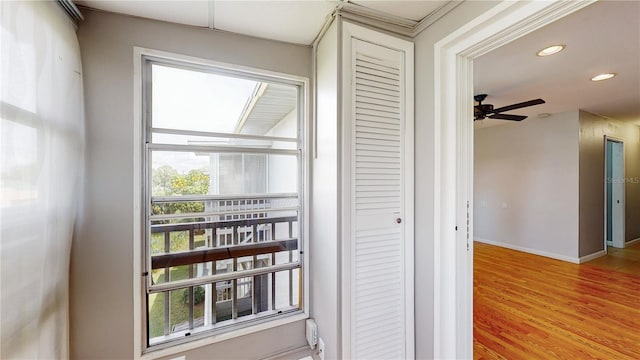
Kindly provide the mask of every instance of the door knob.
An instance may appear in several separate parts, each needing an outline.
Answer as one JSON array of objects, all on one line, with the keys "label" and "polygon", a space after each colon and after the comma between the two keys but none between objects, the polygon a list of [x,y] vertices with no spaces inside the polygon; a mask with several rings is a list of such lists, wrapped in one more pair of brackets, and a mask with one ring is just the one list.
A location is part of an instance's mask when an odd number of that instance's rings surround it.
[{"label": "door knob", "polygon": [[402,221],[402,219],[400,218],[396,218],[396,223],[400,224]]}]

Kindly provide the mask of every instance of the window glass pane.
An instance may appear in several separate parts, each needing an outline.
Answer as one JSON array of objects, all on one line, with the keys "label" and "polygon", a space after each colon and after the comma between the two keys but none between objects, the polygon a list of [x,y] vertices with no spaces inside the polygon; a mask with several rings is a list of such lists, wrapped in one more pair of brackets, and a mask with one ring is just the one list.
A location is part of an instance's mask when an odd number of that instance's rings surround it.
[{"label": "window glass pane", "polygon": [[157,293],[155,294],[149,294],[147,299],[148,303],[148,314],[149,334],[149,338],[153,338],[164,335],[165,323],[166,320],[165,315],[165,293]]},{"label": "window glass pane", "polygon": [[254,92],[258,82],[226,76],[154,64],[152,68],[152,127],[213,132],[233,132],[248,100]]},{"label": "window glass pane", "polygon": [[[181,338],[187,333],[232,329],[253,319],[295,311],[300,308],[301,269],[299,264],[301,247],[299,182],[300,172],[298,87],[158,64],[152,64],[150,116],[144,120],[151,122],[151,142],[146,153],[147,191],[150,201],[147,205],[149,270],[151,277],[150,292],[163,291],[147,295],[149,344],[153,345]],[[283,265],[294,268],[276,272],[268,267]],[[207,283],[190,286],[188,280],[198,278]],[[263,274],[254,274],[256,268],[267,272]]]},{"label": "window glass pane", "polygon": [[[159,151],[153,151],[151,155],[152,171],[151,169],[152,196],[211,195],[258,194],[273,193],[296,193],[298,189],[299,168],[297,155],[234,153]],[[154,208],[154,213],[172,213],[201,212],[203,205],[193,203],[175,208],[169,207],[165,209],[158,207]]]},{"label": "window glass pane", "polygon": [[268,160],[268,174],[269,192],[274,193],[298,192],[298,160],[295,156],[281,155],[269,155]]},{"label": "window glass pane", "polygon": [[290,85],[264,82],[156,64],[152,64],[152,127],[209,132],[235,133],[284,137],[297,137],[297,87]]},{"label": "window glass pane", "polygon": [[243,154],[219,154],[218,159],[219,169],[217,185],[219,195],[220,194],[240,194],[244,192],[242,190],[243,186],[243,166],[242,162],[243,158]]},{"label": "window glass pane", "polygon": [[242,193],[254,193],[259,194],[267,192],[267,178],[266,173],[267,163],[267,159],[266,155],[247,154],[243,156],[243,185]]},{"label": "window glass pane", "polygon": [[207,157],[197,155],[192,153],[170,152],[155,152],[152,156],[152,171],[151,176],[152,196],[198,195],[202,195],[210,193],[211,178],[210,171],[211,166]]},{"label": "window glass pane", "polygon": [[282,271],[275,273],[275,285],[276,289],[275,306],[276,310],[280,310],[292,308],[298,308],[298,299],[299,283],[298,272],[290,271]]}]

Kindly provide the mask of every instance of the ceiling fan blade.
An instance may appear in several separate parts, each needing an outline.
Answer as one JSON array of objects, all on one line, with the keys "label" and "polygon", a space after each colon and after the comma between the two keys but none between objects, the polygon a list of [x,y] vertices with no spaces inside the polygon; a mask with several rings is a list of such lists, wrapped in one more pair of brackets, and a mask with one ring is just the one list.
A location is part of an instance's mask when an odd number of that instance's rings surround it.
[{"label": "ceiling fan blade", "polygon": [[517,121],[521,121],[527,118],[527,116],[516,115],[502,114],[496,114],[488,116],[488,118],[495,119],[506,120]]},{"label": "ceiling fan blade", "polygon": [[493,110],[491,113],[497,113],[504,112],[517,109],[536,105],[543,104],[546,102],[542,99],[534,99],[536,100],[531,100],[499,108]]}]

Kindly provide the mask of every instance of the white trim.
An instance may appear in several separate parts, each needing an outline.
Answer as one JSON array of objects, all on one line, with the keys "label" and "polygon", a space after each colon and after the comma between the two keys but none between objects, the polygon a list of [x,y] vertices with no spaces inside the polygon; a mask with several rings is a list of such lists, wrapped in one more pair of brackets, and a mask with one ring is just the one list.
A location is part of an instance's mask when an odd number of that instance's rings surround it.
[{"label": "white trim", "polygon": [[583,256],[578,259],[578,263],[581,264],[592,260],[607,255],[607,252],[604,250],[602,250],[585,256]]},{"label": "white trim", "polygon": [[271,360],[290,359],[294,359],[292,355],[300,356],[300,353],[310,354],[310,356],[306,356],[298,360],[312,359],[311,355],[315,352],[310,349],[309,345],[305,345],[301,346],[288,350],[283,351],[272,355],[268,355],[268,356],[260,360]]},{"label": "white trim", "polygon": [[291,142],[295,143],[299,140],[296,138],[278,137],[233,133],[225,133],[207,132],[188,130],[184,130],[161,128],[151,128],[151,133],[157,133],[179,135],[189,135],[203,137],[209,137],[231,139],[244,139],[253,140],[270,141]]},{"label": "white trim", "polygon": [[[526,247],[495,241],[476,237],[474,241],[487,244],[492,245],[536,255],[558,260],[579,264],[582,258],[577,258],[559,254],[544,251]],[[583,257],[586,258],[594,254]],[[595,254],[599,254],[601,251]]]},{"label": "white trim", "polygon": [[404,188],[404,214],[403,219],[405,223],[404,234],[407,244],[405,256],[405,288],[406,304],[405,325],[408,330],[406,334],[406,359],[415,358],[415,213],[415,139],[415,83],[414,44],[410,42],[405,51],[405,99],[404,124],[405,128],[404,147],[404,173],[405,179]]},{"label": "white trim", "polygon": [[608,233],[607,232],[608,220],[607,203],[609,200],[607,196],[607,168],[608,164],[607,157],[608,152],[607,149],[607,142],[609,141],[621,144],[622,146],[622,178],[626,180],[626,157],[625,144],[623,139],[604,134],[604,172],[605,176],[604,187],[604,225],[605,251],[609,245],[610,246],[618,248],[623,248],[627,245],[625,240],[626,232],[626,183],[622,183],[622,193],[623,209],[622,218],[621,243],[613,239],[610,244],[608,244],[607,237]]},{"label": "white trim", "polygon": [[[221,62],[152,49],[133,46],[133,132],[133,224],[133,314],[134,334],[133,359],[151,359],[171,355],[252,333],[307,319],[309,315],[309,224],[310,170],[311,163],[307,149],[309,142],[309,79],[305,77]],[[237,77],[239,72],[261,79],[272,79],[300,87],[299,131],[302,147],[300,158],[303,162],[300,188],[303,213],[301,217],[302,245],[304,252],[302,257],[303,287],[303,312],[299,314],[283,317],[200,339],[159,349],[149,349],[144,345],[145,333],[143,322],[145,315],[142,310],[144,287],[142,274],[144,270],[142,257],[144,216],[142,207],[143,191],[143,176],[142,172],[143,144],[142,133],[143,117],[143,87],[142,80],[144,56],[158,57],[168,61],[177,61],[194,65],[232,71]]]},{"label": "white trim", "polygon": [[[450,34],[434,45],[434,86],[435,90],[434,115],[434,131],[435,171],[433,192],[434,200],[434,226],[432,235],[434,240],[434,358],[473,358],[473,272],[473,244],[467,249],[467,234],[463,231],[456,231],[456,225],[466,224],[467,204],[473,209],[472,197],[473,155],[472,140],[468,139],[473,132],[472,109],[473,83],[472,60],[477,57],[591,4],[594,0],[578,1],[513,1],[507,0],[500,3]],[[469,227],[469,238],[473,238],[473,229]]]},{"label": "white trim", "polygon": [[577,264],[581,264],[606,255],[607,254],[605,250],[601,250],[597,252],[584,256],[577,258],[567,256],[534,249],[511,244],[480,238],[476,238],[475,241],[482,243],[501,247],[524,252],[532,254],[546,257],[554,259],[573,263]]},{"label": "white trim", "polygon": [[639,242],[640,242],[640,238],[639,238],[625,242],[625,247],[627,247],[635,244]]},{"label": "white trim", "polygon": [[138,50],[138,54],[150,57],[157,57],[169,61],[176,61],[182,63],[187,63],[191,65],[209,67],[214,67],[220,70],[229,70],[235,72],[241,72],[260,78],[268,77],[273,79],[277,79],[286,83],[294,84],[299,83],[306,84],[302,87],[308,88],[309,79],[302,76],[288,74],[280,72],[259,69],[252,67],[240,65],[202,58],[153,49],[136,46],[134,46],[134,57]]},{"label": "white trim", "polygon": [[211,29],[215,29],[215,1],[213,0],[209,0],[208,3],[208,28]]},{"label": "white trim", "polygon": [[303,284],[302,301],[303,311],[306,319],[310,317],[310,288],[309,284],[310,278],[310,221],[311,173],[312,159],[311,157],[312,151],[309,151],[310,141],[310,136],[309,129],[312,116],[310,112],[310,79],[305,77],[296,77],[301,83],[300,87],[298,117],[298,136],[301,140],[301,149],[299,166],[301,174],[300,177],[299,191],[301,195],[299,206],[303,209],[301,218],[302,246],[303,251],[302,258],[302,270]]},{"label": "white trim", "polygon": [[133,127],[132,131],[133,141],[133,217],[133,270],[132,274],[133,278],[133,330],[134,334],[133,359],[139,359],[143,349],[143,342],[144,336],[142,332],[143,315],[142,306],[142,299],[144,288],[141,278],[142,268],[142,235],[141,231],[143,222],[142,205],[142,173],[141,171],[142,161],[142,60],[143,50],[138,47],[134,47],[133,52],[133,61],[134,65],[133,78]]},{"label": "white trim", "polygon": [[136,359],[145,360],[156,359],[181,353],[209,345],[246,335],[288,324],[300,321],[302,322],[308,318],[308,316],[304,314],[299,314],[288,317],[278,319],[250,326],[229,332],[216,335],[212,335],[204,338],[185,343],[175,345],[167,348],[152,350],[140,356],[136,357]]},{"label": "white trim", "polygon": [[403,36],[412,37],[418,22],[416,21],[396,16],[383,12],[356,4],[346,2],[337,7],[336,14],[345,20],[355,22],[363,25],[370,26],[383,31],[390,32]]}]

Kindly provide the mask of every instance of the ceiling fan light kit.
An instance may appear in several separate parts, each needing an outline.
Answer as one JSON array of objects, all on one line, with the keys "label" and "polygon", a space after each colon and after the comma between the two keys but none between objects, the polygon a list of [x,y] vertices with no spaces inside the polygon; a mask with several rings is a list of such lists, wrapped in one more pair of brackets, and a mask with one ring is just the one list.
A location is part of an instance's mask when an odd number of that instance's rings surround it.
[{"label": "ceiling fan light kit", "polygon": [[544,99],[536,99],[510,105],[495,109],[492,104],[481,104],[486,98],[488,94],[479,94],[474,96],[474,99],[478,104],[474,106],[474,121],[478,120],[482,120],[486,118],[495,119],[515,121],[521,121],[527,118],[527,116],[506,114],[501,114],[504,112],[545,103]]},{"label": "ceiling fan light kit", "polygon": [[537,56],[542,57],[552,55],[557,53],[565,49],[566,45],[553,45],[548,47],[547,47],[537,52]]},{"label": "ceiling fan light kit", "polygon": [[610,79],[616,76],[616,74],[614,73],[602,73],[604,74],[599,74],[591,78],[591,81],[598,82],[596,81],[601,81]]}]

